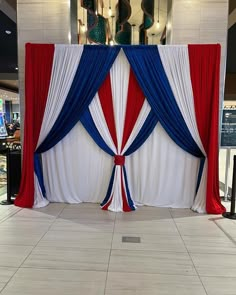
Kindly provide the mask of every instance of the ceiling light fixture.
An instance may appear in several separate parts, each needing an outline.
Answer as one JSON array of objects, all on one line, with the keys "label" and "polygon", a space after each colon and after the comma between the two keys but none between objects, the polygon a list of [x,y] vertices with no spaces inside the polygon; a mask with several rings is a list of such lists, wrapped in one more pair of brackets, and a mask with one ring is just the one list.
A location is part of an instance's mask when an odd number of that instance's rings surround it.
[{"label": "ceiling light fixture", "polygon": [[160,27],[159,15],[160,9],[160,0],[158,0],[158,18],[156,26],[158,30]]},{"label": "ceiling light fixture", "polygon": [[83,22],[81,26],[81,30],[84,34],[86,32],[85,19],[85,9],[83,9]]},{"label": "ceiling light fixture", "polygon": [[132,44],[134,44],[134,32],[136,24],[132,24]]},{"label": "ceiling light fixture", "polygon": [[96,0],[96,9],[95,13],[97,16],[99,12],[98,11],[98,0]]},{"label": "ceiling light fixture", "polygon": [[155,33],[150,34],[152,35],[152,45],[155,43],[153,42],[154,40]]},{"label": "ceiling light fixture", "polygon": [[108,13],[111,18],[112,15],[111,2],[111,0],[109,0],[109,9]]},{"label": "ceiling light fixture", "polygon": [[114,45],[113,34],[113,20],[115,16],[113,14],[111,17],[111,39],[109,43],[112,47]]},{"label": "ceiling light fixture", "polygon": [[84,34],[86,30],[86,29],[85,25],[84,23],[81,27],[81,30]]}]

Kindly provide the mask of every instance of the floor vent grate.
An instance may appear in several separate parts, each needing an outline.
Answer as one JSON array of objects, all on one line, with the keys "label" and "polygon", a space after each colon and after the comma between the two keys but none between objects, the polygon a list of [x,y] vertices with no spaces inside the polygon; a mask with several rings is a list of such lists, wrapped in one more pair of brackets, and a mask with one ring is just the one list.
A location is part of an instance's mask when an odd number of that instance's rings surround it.
[{"label": "floor vent grate", "polygon": [[141,239],[140,237],[122,236],[122,242],[125,243],[141,243]]}]

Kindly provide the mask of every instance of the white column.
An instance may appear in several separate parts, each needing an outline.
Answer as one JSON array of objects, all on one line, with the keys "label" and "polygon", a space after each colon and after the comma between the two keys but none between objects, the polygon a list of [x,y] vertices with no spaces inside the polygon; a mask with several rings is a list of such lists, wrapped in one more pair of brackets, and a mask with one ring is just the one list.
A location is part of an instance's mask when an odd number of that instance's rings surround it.
[{"label": "white column", "polygon": [[167,34],[167,44],[189,44],[191,43],[196,44],[217,43],[221,44],[221,80],[220,87],[221,103],[223,100],[224,90],[225,72],[226,64],[227,42],[228,20],[228,0],[168,0],[168,11]]},{"label": "white column", "polygon": [[[65,44],[70,43],[70,0],[17,0],[17,20],[18,42],[18,57],[19,79],[20,107],[21,105],[21,129],[23,129],[24,119],[25,101],[24,90],[25,57],[25,43],[31,42],[32,43],[61,43]],[[23,134],[23,130],[22,130],[21,134]]]}]

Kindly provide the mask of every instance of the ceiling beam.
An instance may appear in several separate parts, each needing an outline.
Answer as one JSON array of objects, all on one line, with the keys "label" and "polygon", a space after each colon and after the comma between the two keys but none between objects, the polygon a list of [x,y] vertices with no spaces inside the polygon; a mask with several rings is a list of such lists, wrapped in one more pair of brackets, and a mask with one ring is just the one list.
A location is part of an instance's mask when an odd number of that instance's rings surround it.
[{"label": "ceiling beam", "polygon": [[18,73],[0,73],[0,80],[18,80]]}]

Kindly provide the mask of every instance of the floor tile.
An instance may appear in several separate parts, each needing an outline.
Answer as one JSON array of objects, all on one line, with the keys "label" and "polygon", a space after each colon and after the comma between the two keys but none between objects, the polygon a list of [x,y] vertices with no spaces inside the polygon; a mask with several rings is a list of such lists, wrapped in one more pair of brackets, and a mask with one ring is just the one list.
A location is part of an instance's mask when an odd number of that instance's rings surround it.
[{"label": "floor tile", "polygon": [[34,225],[28,224],[28,228],[23,226],[22,228],[20,223],[18,224],[14,227],[8,227],[5,225],[10,224],[6,221],[0,225],[0,237],[3,237],[7,235],[7,234],[20,235],[26,235],[24,236],[32,235],[30,236],[43,234],[48,230],[49,226],[50,225],[39,227],[41,226],[34,227]]},{"label": "floor tile", "polygon": [[0,229],[0,245],[32,245],[32,246],[37,244],[44,234],[46,230],[40,229],[39,231],[31,230],[19,230],[16,228],[11,230],[7,229]]},{"label": "floor tile", "polygon": [[[7,283],[14,274],[18,268],[10,267],[1,267],[0,265],[0,283]],[[0,260],[1,262],[1,257]]]},{"label": "floor tile", "polygon": [[187,247],[188,252],[195,253],[207,253],[211,254],[215,253],[222,254],[236,254],[236,245],[226,236],[219,237],[203,236],[182,236],[183,239],[186,247]]},{"label": "floor tile", "polygon": [[117,219],[119,220],[116,220],[115,229],[114,231],[117,233],[124,233],[122,232],[135,234],[136,233],[151,234],[172,235],[179,235],[178,231],[175,224],[172,220],[157,220],[159,221],[154,220],[150,221],[150,220],[137,221],[133,221],[131,220],[128,222],[121,220]]},{"label": "floor tile", "polygon": [[197,276],[193,276],[171,275],[155,274],[135,273],[128,273],[110,272],[108,275],[106,287],[106,295],[124,294],[128,294],[132,295],[136,294],[145,295],[147,294],[154,295],[158,294],[159,295],[173,294],[178,295],[206,295],[202,284]]},{"label": "floor tile", "polygon": [[[0,245],[0,266],[7,267],[19,267],[28,255],[29,255],[33,248],[32,246],[12,245]],[[1,278],[0,281],[1,283]]]},{"label": "floor tile", "polygon": [[[183,209],[178,209],[180,210],[179,215],[178,217],[173,217],[174,222],[177,223],[184,223],[193,224],[210,223],[214,223],[216,219],[217,220],[222,218],[222,215],[217,215],[203,214],[195,213],[194,211],[194,215],[190,216],[181,216],[181,210],[185,210]],[[178,214],[177,212],[176,214]]]},{"label": "floor tile", "polygon": [[74,204],[66,204],[65,209],[73,209],[77,208],[85,210],[83,209],[94,209],[99,210],[99,209],[101,210],[100,204],[98,203],[92,203],[82,202],[84,203]]},{"label": "floor tile", "polygon": [[220,220],[220,218],[215,220],[215,223],[228,235],[236,240],[236,220],[232,220],[228,219],[222,217]]},{"label": "floor tile", "polygon": [[178,208],[170,208],[169,210],[172,217],[178,219],[182,220],[186,220],[187,217],[187,220],[190,216],[191,218],[195,217],[199,218],[203,216],[207,216],[207,214],[200,214],[191,210],[192,209]]},{"label": "floor tile", "polygon": [[64,203],[51,203],[49,204],[45,207],[34,209],[32,209],[36,212],[39,212],[50,215],[57,216],[61,213],[61,211],[68,205]]},{"label": "floor tile", "polygon": [[53,247],[41,247],[37,246],[26,260],[23,265],[23,267],[39,268],[70,269],[94,270],[101,271],[107,271],[110,252],[110,250],[102,249],[81,249],[61,247],[57,246]]},{"label": "floor tile", "polygon": [[113,220],[109,221],[102,221],[98,220],[90,221],[92,220],[74,219],[70,219],[68,220],[60,218],[55,221],[50,229],[50,230],[55,231],[64,231],[93,232],[105,232],[112,233],[114,229],[114,222]]},{"label": "floor tile", "polygon": [[85,208],[81,207],[71,208],[66,207],[60,214],[60,218],[67,219],[77,219],[90,220],[90,221],[94,220],[107,221],[111,221],[115,219],[117,213],[113,212],[101,210],[100,208]]},{"label": "floor tile", "polygon": [[196,271],[188,254],[186,253],[159,252],[157,251],[138,251],[116,250],[112,250],[109,265],[109,271],[114,272],[127,272],[148,273],[171,274],[178,274],[180,273],[184,275],[196,275]]},{"label": "floor tile", "polygon": [[45,232],[48,230],[52,223],[47,221],[36,221],[38,222],[33,221],[17,219],[12,217],[13,218],[9,218],[1,223],[0,224],[0,231],[5,229],[8,230],[12,231],[13,230],[22,231],[20,230],[29,231],[35,231],[39,232],[40,231]]},{"label": "floor tile", "polygon": [[14,277],[14,280],[17,281],[23,280],[30,281],[48,281],[55,282],[60,281],[83,282],[90,282],[92,281],[105,283],[106,279],[107,273],[102,271],[89,271],[77,270],[55,269],[49,269],[45,268],[41,269],[34,268],[34,269],[29,268],[25,268],[23,267],[17,271]]},{"label": "floor tile", "polygon": [[[181,252],[187,252],[186,248],[183,241],[180,236],[175,236],[157,235],[135,234],[125,233],[127,232],[123,233],[115,233],[113,237],[112,245],[112,249],[122,249],[133,250],[160,251]],[[140,237],[141,241],[141,243],[126,243],[122,242],[122,236],[139,237]]]},{"label": "floor tile", "polygon": [[48,231],[39,243],[39,246],[54,247],[60,245],[60,247],[91,248],[110,249],[111,247],[112,235],[111,233],[98,233],[82,232],[66,231],[62,233],[58,231]]},{"label": "floor tile", "polygon": [[15,281],[13,278],[7,285],[4,289],[1,294],[4,295],[45,295],[85,295],[83,294],[90,295],[104,295],[104,282],[100,283],[92,281],[88,282],[81,282],[61,281],[57,281],[55,284],[50,281],[31,281],[22,279]]},{"label": "floor tile", "polygon": [[179,231],[182,236],[189,236],[187,235],[196,236],[205,236],[209,237],[210,236],[221,237],[225,237],[225,235],[223,231],[213,222],[211,221],[207,221],[209,222],[188,222],[190,223],[182,222],[176,222],[176,225]]},{"label": "floor tile", "polygon": [[157,220],[155,221],[166,220],[172,220],[172,218],[168,208],[159,208],[155,207],[141,206],[142,207],[138,207],[137,210],[127,213],[117,213],[116,218],[116,220],[131,221],[152,221]]},{"label": "floor tile", "polygon": [[12,216],[6,220],[3,221],[0,225],[2,225],[9,222],[9,224],[12,223],[18,224],[19,223],[28,223],[30,225],[37,226],[37,224],[41,224],[47,226],[45,225],[50,225],[57,219],[53,218],[44,218],[46,219],[39,217],[41,218],[34,217],[30,217],[18,216],[17,214],[13,216]]},{"label": "floor tile", "polygon": [[[47,220],[45,219],[54,220],[56,218],[59,213],[60,212],[52,213],[44,213],[44,212],[42,209],[41,211],[38,209],[22,209],[14,215],[15,217],[28,218],[32,218],[38,220],[36,219]],[[46,206],[45,208],[47,208]]]},{"label": "floor tile", "polygon": [[7,284],[3,283],[0,283],[0,293],[1,291],[5,286]]},{"label": "floor tile", "polygon": [[201,277],[201,279],[206,290],[208,295],[235,295],[236,293],[236,282],[235,278],[217,277]]},{"label": "floor tile", "polygon": [[[105,292],[105,295],[122,295],[120,294],[125,295],[155,295],[157,294],[157,290],[150,290],[152,289],[146,290],[147,289],[143,290],[135,290],[137,289],[131,290],[132,289],[128,290],[122,290],[122,291],[118,289],[118,290],[111,289],[107,289]],[[160,294],[159,292],[158,294]]]},{"label": "floor tile", "polygon": [[5,220],[12,216],[21,210],[23,209],[12,205],[9,206],[0,206],[0,223]]},{"label": "floor tile", "polygon": [[200,276],[214,276],[231,277],[235,277],[236,279],[236,255],[216,254],[206,254],[190,253],[197,271],[198,272]]}]

